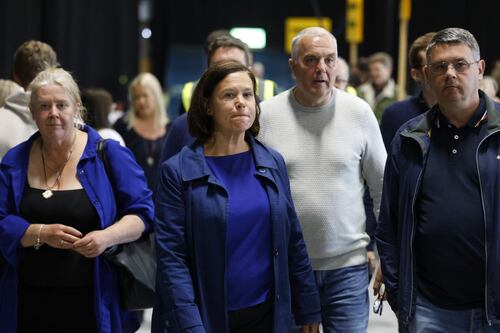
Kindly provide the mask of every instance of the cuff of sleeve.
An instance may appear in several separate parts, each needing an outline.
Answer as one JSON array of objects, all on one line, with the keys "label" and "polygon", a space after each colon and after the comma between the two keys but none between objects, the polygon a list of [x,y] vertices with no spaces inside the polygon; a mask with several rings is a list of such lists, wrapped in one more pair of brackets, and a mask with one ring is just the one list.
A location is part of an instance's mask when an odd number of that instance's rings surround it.
[{"label": "cuff of sleeve", "polygon": [[[203,325],[199,311],[196,305],[186,307],[178,308],[169,312],[165,316],[165,320],[164,324],[168,332],[182,332],[189,329],[189,332],[204,332]],[[201,330],[196,330],[198,326]]]}]

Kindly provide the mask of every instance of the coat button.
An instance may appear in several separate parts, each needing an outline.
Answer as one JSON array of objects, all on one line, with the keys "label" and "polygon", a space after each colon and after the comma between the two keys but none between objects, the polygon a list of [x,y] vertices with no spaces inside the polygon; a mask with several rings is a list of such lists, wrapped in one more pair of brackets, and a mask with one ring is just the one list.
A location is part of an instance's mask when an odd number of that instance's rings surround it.
[{"label": "coat button", "polygon": [[273,252],[273,253],[276,258],[279,254],[279,252],[277,248],[275,248]]},{"label": "coat button", "polygon": [[169,320],[165,320],[165,325],[166,327],[170,327],[170,323]]}]

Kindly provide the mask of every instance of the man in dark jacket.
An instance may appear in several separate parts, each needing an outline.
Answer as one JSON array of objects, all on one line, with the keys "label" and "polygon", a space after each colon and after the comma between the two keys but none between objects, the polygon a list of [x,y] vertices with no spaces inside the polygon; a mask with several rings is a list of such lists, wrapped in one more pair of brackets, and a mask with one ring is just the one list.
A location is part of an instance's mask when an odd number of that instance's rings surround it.
[{"label": "man in dark jacket", "polygon": [[470,32],[459,28],[448,28],[437,32],[426,49],[427,64],[425,68],[426,78],[437,99],[437,104],[426,113],[410,121],[400,128],[392,143],[386,167],[379,226],[376,236],[389,303],[402,322],[409,326],[410,332],[500,332],[500,206],[500,107],[477,88],[486,68],[476,40]]}]

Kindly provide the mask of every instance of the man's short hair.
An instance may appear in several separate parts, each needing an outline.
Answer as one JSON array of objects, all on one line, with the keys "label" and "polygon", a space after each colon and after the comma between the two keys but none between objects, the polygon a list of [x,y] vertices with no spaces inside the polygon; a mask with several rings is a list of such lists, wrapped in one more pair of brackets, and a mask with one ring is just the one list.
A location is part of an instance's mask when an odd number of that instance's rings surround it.
[{"label": "man's short hair", "polygon": [[230,36],[229,30],[225,29],[218,29],[209,33],[206,38],[204,46],[204,50],[207,55],[209,54],[209,49],[210,45],[214,40],[223,36]]},{"label": "man's short hair", "polygon": [[298,32],[296,36],[292,39],[291,52],[291,58],[292,60],[296,60],[298,55],[298,45],[300,44],[300,40],[304,37],[306,36],[317,37],[323,36],[325,35],[330,36],[335,40],[336,40],[332,33],[325,29],[321,27],[310,27],[302,30]]},{"label": "man's short hair", "polygon": [[16,51],[14,55],[13,71],[23,87],[27,87],[30,83],[39,73],[48,68],[59,66],[56,53],[50,45],[40,41],[31,40],[22,44]]},{"label": "man's short hair", "polygon": [[207,58],[208,66],[210,66],[212,57],[215,52],[220,48],[237,48],[243,51],[245,55],[246,66],[251,66],[252,62],[252,58],[250,50],[247,45],[239,39],[228,35],[222,35],[217,37],[208,45],[207,50],[208,50],[207,54]]},{"label": "man's short hair", "polygon": [[410,47],[408,57],[409,64],[410,68],[415,69],[419,69],[425,65],[422,61],[421,57],[419,55],[422,50],[425,53],[427,47],[436,33],[437,32],[429,32],[414,40]]},{"label": "man's short hair", "polygon": [[461,28],[451,27],[453,28],[446,28],[437,32],[434,36],[429,44],[426,49],[426,56],[428,60],[432,50],[436,45],[445,44],[464,44],[468,46],[472,52],[473,56],[476,61],[480,60],[480,49],[476,39],[469,31]]},{"label": "man's short hair", "polygon": [[385,67],[391,69],[392,69],[393,63],[392,57],[387,53],[385,52],[376,52],[368,57],[368,65],[370,65],[374,63],[380,63]]}]

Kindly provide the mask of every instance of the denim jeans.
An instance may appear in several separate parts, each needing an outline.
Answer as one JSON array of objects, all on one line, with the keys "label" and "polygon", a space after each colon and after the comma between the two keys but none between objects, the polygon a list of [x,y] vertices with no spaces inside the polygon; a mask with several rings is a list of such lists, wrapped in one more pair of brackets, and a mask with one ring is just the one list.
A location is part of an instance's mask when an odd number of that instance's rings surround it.
[{"label": "denim jeans", "polygon": [[325,271],[315,271],[316,282],[320,293],[322,314],[322,324],[324,333],[363,333],[367,331],[369,313],[368,276],[368,264],[360,265]]},{"label": "denim jeans", "polygon": [[489,326],[486,320],[484,309],[480,308],[468,310],[449,310],[437,307],[421,296],[417,295],[415,315],[414,319],[409,323],[409,333],[447,333],[451,332],[456,333],[500,333],[500,325]]}]

